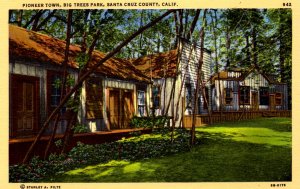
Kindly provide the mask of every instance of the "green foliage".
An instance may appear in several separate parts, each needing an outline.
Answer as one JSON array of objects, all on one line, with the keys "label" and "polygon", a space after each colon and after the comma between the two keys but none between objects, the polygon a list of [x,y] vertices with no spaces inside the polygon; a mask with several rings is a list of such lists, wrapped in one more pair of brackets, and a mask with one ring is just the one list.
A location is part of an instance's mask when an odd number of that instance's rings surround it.
[{"label": "green foliage", "polygon": [[76,58],[76,61],[79,65],[79,69],[82,69],[85,65],[86,64],[88,59],[88,55],[84,52],[80,52],[80,54],[79,52]]},{"label": "green foliage", "polygon": [[[115,160],[99,164],[87,166],[72,170],[53,178],[57,182],[109,182],[193,182],[261,182],[266,181],[268,182],[291,181],[292,177],[292,148],[291,118],[265,118],[260,119],[244,121],[232,123],[221,123],[207,127],[200,127],[196,129],[201,140],[201,145],[196,146],[187,152],[174,154],[170,156],[139,160],[135,161]],[[167,134],[167,130],[164,130],[159,137],[164,138]],[[144,135],[145,139],[150,136]]]},{"label": "green foliage", "polygon": [[75,85],[75,77],[73,75],[69,75],[67,76],[66,85],[69,87],[71,87]]},{"label": "green foliage", "polygon": [[62,140],[60,138],[59,140],[55,141],[55,146],[59,148],[62,147]]},{"label": "green foliage", "polygon": [[163,130],[164,135],[160,130],[154,134],[150,134],[142,135],[138,137],[133,137],[128,139],[124,139],[115,142],[95,145],[86,145],[79,142],[76,147],[71,150],[68,156],[81,164],[85,164],[104,163],[113,160],[121,159],[125,160],[129,160],[146,159],[156,157],[166,156],[166,155],[185,151],[189,150],[189,135],[186,130],[177,132],[176,138],[173,143],[170,143],[170,135],[169,131]]},{"label": "green foliage", "polygon": [[37,157],[33,158],[29,164],[23,165],[22,164],[10,166],[9,171],[10,172],[9,176],[10,182],[36,182],[40,181],[44,178],[50,176],[59,175],[69,170],[88,165],[103,163],[113,160],[135,160],[166,156],[172,154],[189,151],[189,132],[186,130],[178,129],[175,133],[175,139],[173,143],[170,142],[170,131],[167,129],[160,129],[152,134],[147,134],[117,141],[111,143],[107,143],[94,145],[88,145],[78,142],[76,147],[73,148],[66,156],[51,154],[47,161],[41,160]]},{"label": "green foliage", "polygon": [[56,78],[53,84],[54,88],[59,89],[61,86],[62,82],[60,78]]},{"label": "green foliage", "polygon": [[79,97],[74,99],[74,97],[70,97],[67,102],[66,104],[68,109],[72,110],[74,112],[78,112],[80,107],[79,108],[80,101]]},{"label": "green foliage", "polygon": [[85,133],[89,132],[89,130],[86,125],[80,124],[76,124],[74,128],[74,133]]},{"label": "green foliage", "polygon": [[168,121],[168,117],[163,116],[149,117],[139,117],[135,116],[131,119],[130,124],[131,128],[160,128],[164,127],[167,121]]}]

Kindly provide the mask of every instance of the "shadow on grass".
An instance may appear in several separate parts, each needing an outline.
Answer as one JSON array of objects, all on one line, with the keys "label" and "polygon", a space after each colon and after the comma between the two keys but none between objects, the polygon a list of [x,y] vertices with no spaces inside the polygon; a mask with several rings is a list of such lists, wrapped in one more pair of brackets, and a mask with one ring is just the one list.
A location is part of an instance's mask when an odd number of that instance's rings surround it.
[{"label": "shadow on grass", "polygon": [[70,171],[63,175],[55,178],[55,182],[230,182],[274,181],[291,181],[291,148],[284,145],[274,145],[266,143],[257,143],[246,141],[238,141],[236,137],[247,137],[247,135],[240,134],[236,132],[228,134],[224,133],[217,133],[201,132],[197,131],[197,136],[200,137],[200,145],[193,148],[190,152],[182,153],[166,157],[157,158],[131,162],[122,160],[118,161],[112,161],[106,164],[100,164]]}]

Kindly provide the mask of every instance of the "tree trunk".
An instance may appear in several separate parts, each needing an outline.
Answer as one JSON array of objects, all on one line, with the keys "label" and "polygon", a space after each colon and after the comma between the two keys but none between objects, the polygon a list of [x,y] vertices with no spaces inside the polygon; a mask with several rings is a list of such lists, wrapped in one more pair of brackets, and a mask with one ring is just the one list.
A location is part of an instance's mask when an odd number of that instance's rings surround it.
[{"label": "tree trunk", "polygon": [[186,9],[185,12],[185,20],[184,27],[183,36],[186,36],[187,32],[187,28],[189,20],[189,9]]},{"label": "tree trunk", "polygon": [[179,24],[180,22],[179,29],[179,37],[182,37],[183,35],[183,9],[180,9],[179,12]]},{"label": "tree trunk", "polygon": [[40,20],[40,19],[42,16],[46,11],[47,10],[42,10],[38,12],[34,18],[32,25],[32,29],[30,30],[34,31],[38,31],[38,24]]},{"label": "tree trunk", "polygon": [[[285,49],[283,39],[283,35],[284,31],[283,24],[280,24],[279,27],[279,57],[280,73],[280,81],[282,82],[286,82],[285,79],[285,65],[284,67],[285,57],[284,53]],[[279,16],[279,23],[281,23],[283,19],[282,18],[282,13],[280,13]]]},{"label": "tree trunk", "polygon": [[230,48],[231,44],[230,35],[229,27],[227,25],[226,34],[226,50],[227,54],[226,52],[227,56],[226,65],[226,69],[230,68],[231,64],[230,55]]},{"label": "tree trunk", "polygon": [[175,26],[176,35],[175,40],[175,48],[177,48],[179,36],[179,26],[177,12],[178,12],[180,11],[175,11],[173,14]]},{"label": "tree trunk", "polygon": [[22,25],[23,15],[23,10],[19,10],[18,13],[18,17],[17,22],[19,27],[23,26]]},{"label": "tree trunk", "polygon": [[199,92],[200,84],[202,73],[203,58],[204,48],[204,37],[205,31],[204,33],[206,19],[206,15],[207,9],[204,10],[203,19],[203,24],[200,33],[200,47],[201,47],[199,63],[198,67],[197,74],[196,88],[194,98],[195,98],[194,102],[194,106],[192,120],[191,138],[191,139],[190,143],[192,147],[195,143],[195,128],[196,114],[198,110],[198,96]]},{"label": "tree trunk", "polygon": [[[190,49],[187,63],[186,67],[184,69],[185,71],[183,77],[182,75],[183,80],[181,84],[179,95],[178,100],[176,104],[176,112],[179,112],[179,105],[181,97],[182,91],[184,87],[185,82],[184,84],[186,74],[189,64],[192,54],[193,46],[190,46]],[[182,109],[184,109],[184,106],[182,106]],[[178,117],[177,118],[178,120]]]},{"label": "tree trunk", "polygon": [[75,126],[76,118],[76,112],[73,112],[72,110],[71,115],[72,115],[68,123],[63,139],[63,145],[62,149],[61,154],[65,154],[67,151],[70,139],[72,138],[74,131],[72,127],[74,124]]},{"label": "tree trunk", "polygon": [[[66,39],[65,56],[62,64],[63,68],[63,75],[61,87],[60,101],[61,101],[65,93],[67,76],[67,68],[69,56],[69,51],[71,35],[71,31],[72,15],[73,11],[71,8],[68,12],[67,32]],[[47,146],[46,151],[45,149],[44,159],[46,159],[48,155],[52,145],[55,138],[56,132],[57,127],[60,116],[58,113],[54,124],[53,134],[52,134]]]},{"label": "tree trunk", "polygon": [[55,138],[57,128],[59,119],[60,119],[60,115],[58,114],[57,113],[54,123],[54,127],[52,133],[52,134],[49,140],[46,148],[44,154],[44,160],[46,160],[48,156],[51,149],[51,147]]},{"label": "tree trunk", "polygon": [[60,103],[54,110],[46,120],[44,124],[41,128],[34,141],[31,145],[26,154],[23,160],[23,163],[26,163],[29,159],[32,153],[34,148],[44,132],[48,126],[49,123],[53,118],[69,99],[72,95],[75,92],[81,87],[83,82],[90,76],[90,74],[94,73],[96,69],[100,66],[106,61],[112,57],[116,54],[133,39],[143,32],[149,28],[153,26],[158,22],[171,13],[175,11],[176,10],[169,10],[163,14],[135,32],[121,43],[112,51],[109,53],[101,60],[96,64],[92,66],[89,70],[82,74],[82,75],[78,80],[74,86],[64,97],[61,101]]},{"label": "tree trunk", "polygon": [[54,10],[50,13],[49,13],[47,17],[39,24],[38,25],[36,28],[36,31],[39,31],[41,28],[43,26],[53,17],[57,10]]},{"label": "tree trunk", "polygon": [[[143,49],[143,33],[140,34],[139,43],[139,50]],[[143,17],[144,11],[142,8],[140,18],[140,27],[144,26],[143,25]],[[141,55],[142,57],[141,51],[138,52],[140,57]]]},{"label": "tree trunk", "polygon": [[218,52],[217,39],[216,30],[218,21],[217,16],[217,11],[218,10],[214,9],[214,19],[212,19],[213,25],[214,44],[215,50],[215,62],[216,68],[215,68],[217,75],[218,84],[219,100],[219,105],[218,109],[220,112],[220,116],[221,120],[223,116],[223,109],[222,104],[223,106],[222,99],[223,99],[222,94],[221,88],[220,73],[218,59]]},{"label": "tree trunk", "polygon": [[27,29],[31,23],[32,24],[34,21],[36,26],[34,27],[33,25],[32,30],[32,31],[36,31],[34,30],[38,23],[38,21],[41,16],[44,12],[46,10],[38,10],[38,12],[32,16],[30,20],[24,25],[24,29],[25,28]]},{"label": "tree trunk", "polygon": [[197,23],[201,10],[199,9],[197,9],[196,12],[196,14],[191,25],[189,33],[187,35],[187,40],[191,40],[190,39],[193,33]]}]

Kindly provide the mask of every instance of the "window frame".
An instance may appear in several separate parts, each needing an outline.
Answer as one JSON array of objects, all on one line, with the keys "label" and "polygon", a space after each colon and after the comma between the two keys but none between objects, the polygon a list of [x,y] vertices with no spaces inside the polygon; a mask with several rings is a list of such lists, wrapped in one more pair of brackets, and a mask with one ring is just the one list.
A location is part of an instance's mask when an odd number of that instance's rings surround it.
[{"label": "window frame", "polygon": [[[224,96],[223,99],[224,105],[232,105],[233,103],[233,89],[229,87],[225,87],[224,89],[224,93],[226,93],[222,96]],[[227,95],[227,90],[229,90],[229,98]],[[227,99],[230,99],[230,102],[228,103],[227,104]]]},{"label": "window frame", "polygon": [[[250,105],[250,86],[240,86],[239,89],[239,105]],[[241,89],[244,88],[248,90],[246,94],[246,95],[245,97],[242,93],[244,90]],[[246,103],[245,100],[245,99],[247,99]],[[243,101],[242,99],[243,96]]]},{"label": "window frame", "polygon": [[[61,87],[60,85],[59,90],[54,88],[54,82],[53,77],[57,77],[61,79],[62,81],[63,76],[63,72],[59,71],[49,70],[47,70],[47,103],[47,109],[48,113],[50,113],[59,105],[60,99],[61,94],[57,94],[53,95],[53,90],[55,90],[57,92],[61,93]],[[52,103],[52,98],[53,96],[57,98],[58,98],[57,104],[56,105]]]},{"label": "window frame", "polygon": [[261,105],[268,106],[270,103],[270,97],[269,88],[267,87],[259,87],[259,105]]},{"label": "window frame", "polygon": [[[159,85],[153,85],[152,88],[152,92],[151,90],[152,96],[152,103],[153,103],[152,105],[154,109],[160,109],[161,105],[161,93],[160,95],[161,91],[161,86]],[[157,94],[155,97],[154,92],[154,88],[157,88]],[[156,98],[158,103],[157,105],[156,103]]]},{"label": "window frame", "polygon": [[[276,92],[275,95],[275,105],[277,106],[281,106],[283,103],[283,93],[281,92]],[[278,102],[279,99],[280,101],[280,103],[276,103]]]},{"label": "window frame", "polygon": [[[146,105],[146,92],[143,90],[137,90],[137,100],[138,112],[139,116],[146,116],[145,112],[146,113],[145,109]],[[140,94],[142,94],[142,97],[140,97]],[[143,104],[141,100],[141,99],[143,99]]]}]

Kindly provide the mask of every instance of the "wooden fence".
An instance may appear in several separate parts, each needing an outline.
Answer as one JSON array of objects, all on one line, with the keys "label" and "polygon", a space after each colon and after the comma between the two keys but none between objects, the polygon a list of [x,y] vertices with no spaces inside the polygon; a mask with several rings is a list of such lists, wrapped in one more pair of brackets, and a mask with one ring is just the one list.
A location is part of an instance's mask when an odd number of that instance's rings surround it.
[{"label": "wooden fence", "polygon": [[[222,112],[222,116],[220,112],[213,112],[211,116],[211,121],[212,125],[214,123],[230,121],[235,121],[253,119],[263,117],[291,117],[291,113],[292,114],[290,110],[282,110],[278,111],[238,111]],[[210,123],[210,119],[209,115],[196,115],[195,126],[199,127],[200,126],[208,125]],[[185,128],[190,128],[192,125],[192,119],[193,119],[192,115],[186,115],[188,116],[184,116],[184,124],[183,124]]]}]

